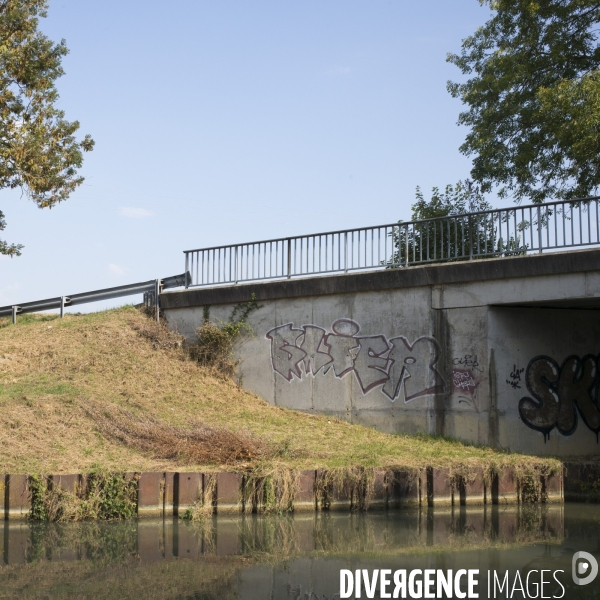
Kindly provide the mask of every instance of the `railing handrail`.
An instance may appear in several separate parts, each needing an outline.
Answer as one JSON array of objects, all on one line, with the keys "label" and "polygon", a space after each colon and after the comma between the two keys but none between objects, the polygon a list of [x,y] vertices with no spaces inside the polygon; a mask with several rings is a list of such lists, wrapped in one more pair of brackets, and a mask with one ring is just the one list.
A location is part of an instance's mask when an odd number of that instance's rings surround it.
[{"label": "railing handrail", "polygon": [[430,222],[492,214],[500,212],[509,212],[515,210],[524,210],[532,208],[542,208],[552,206],[585,202],[600,200],[600,196],[591,196],[589,197],[551,202],[540,204],[518,205],[513,207],[501,208],[495,208],[490,210],[451,214],[437,217],[412,221],[400,221],[363,227],[305,234],[300,235],[276,238],[216,246],[192,249],[183,251],[184,254],[199,252],[204,252],[213,250],[228,249],[237,247],[298,240],[303,238],[342,234],[389,227],[408,226],[418,225]]}]

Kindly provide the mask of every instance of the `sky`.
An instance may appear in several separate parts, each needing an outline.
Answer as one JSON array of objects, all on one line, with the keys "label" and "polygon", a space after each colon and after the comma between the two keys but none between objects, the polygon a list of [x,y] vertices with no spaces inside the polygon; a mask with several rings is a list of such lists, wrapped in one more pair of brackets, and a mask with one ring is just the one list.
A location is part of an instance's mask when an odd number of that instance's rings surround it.
[{"label": "sky", "polygon": [[[343,0],[304,0],[300,3],[265,0],[170,0],[50,0],[48,18],[40,20],[40,29],[53,40],[65,39],[70,52],[63,62],[66,74],[58,81],[59,105],[68,120],[81,122],[80,137],[89,132],[97,144],[80,171],[86,182],[67,200],[51,210],[38,208],[17,190],[0,191],[0,206],[8,224],[0,238],[25,245],[21,258],[0,257],[0,306],[159,278],[184,272],[183,250],[409,220],[416,186],[430,190],[468,177],[472,162],[458,151],[467,131],[455,124],[462,104],[447,93],[446,81],[462,79],[458,68],[446,62],[447,52],[460,52],[460,42],[488,19],[490,11],[476,0]],[[76,310],[96,310],[107,305],[89,304]]]}]

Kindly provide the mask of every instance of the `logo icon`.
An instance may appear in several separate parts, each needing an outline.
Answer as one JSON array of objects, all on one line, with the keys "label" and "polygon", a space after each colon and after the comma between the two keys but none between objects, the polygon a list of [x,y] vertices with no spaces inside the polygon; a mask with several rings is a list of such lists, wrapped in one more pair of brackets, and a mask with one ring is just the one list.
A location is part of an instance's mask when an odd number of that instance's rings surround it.
[{"label": "logo icon", "polygon": [[583,551],[579,551],[574,554],[572,561],[572,574],[575,585],[586,585],[592,582],[597,576],[599,567],[596,558],[588,553]]}]

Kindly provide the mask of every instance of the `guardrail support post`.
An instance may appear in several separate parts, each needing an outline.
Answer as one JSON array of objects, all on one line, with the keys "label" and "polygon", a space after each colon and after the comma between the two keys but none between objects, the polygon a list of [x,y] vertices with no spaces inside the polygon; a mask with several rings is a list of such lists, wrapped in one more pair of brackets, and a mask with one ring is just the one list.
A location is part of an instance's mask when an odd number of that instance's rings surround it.
[{"label": "guardrail support post", "polygon": [[61,295],[60,317],[61,319],[64,318],[65,299],[65,297]]},{"label": "guardrail support post", "polygon": [[15,324],[17,323],[17,317],[18,307],[16,306],[12,306],[12,323]]},{"label": "guardrail support post", "polygon": [[160,294],[161,280],[156,278],[155,283],[155,288],[154,292],[155,298],[155,315],[157,323],[159,322],[160,317],[159,294]]}]

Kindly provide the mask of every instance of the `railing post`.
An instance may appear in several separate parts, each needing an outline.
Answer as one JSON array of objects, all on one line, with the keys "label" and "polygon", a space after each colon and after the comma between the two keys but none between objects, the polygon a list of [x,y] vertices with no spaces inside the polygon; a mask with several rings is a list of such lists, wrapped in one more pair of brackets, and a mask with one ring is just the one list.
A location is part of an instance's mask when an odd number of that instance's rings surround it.
[{"label": "railing post", "polygon": [[61,319],[64,318],[65,299],[65,296],[61,296],[60,316]]},{"label": "railing post", "polygon": [[408,267],[409,265],[409,242],[408,227],[409,229],[408,223],[405,227],[405,247],[406,257],[405,266]]},{"label": "railing post", "polygon": [[12,323],[15,324],[17,323],[17,315],[18,307],[16,306],[12,306]]},{"label": "railing post", "polygon": [[291,277],[291,238],[288,238],[287,251],[287,278],[290,279]]},{"label": "railing post", "polygon": [[235,252],[234,267],[235,275],[234,279],[236,285],[238,282],[238,246],[235,247]]},{"label": "railing post", "polygon": [[537,208],[537,219],[538,237],[539,253],[542,253],[542,240],[541,219],[541,208],[539,205]]},{"label": "railing post", "polygon": [[347,236],[347,232],[348,231],[344,232],[344,272],[347,273],[348,271],[348,253]]},{"label": "railing post", "polygon": [[473,260],[473,246],[472,225],[472,217],[473,216],[469,215],[468,223],[469,233],[469,260]]},{"label": "railing post", "polygon": [[190,284],[188,273],[189,273],[189,256],[188,252],[185,252],[185,289],[188,289]]}]

